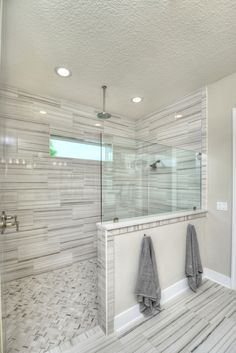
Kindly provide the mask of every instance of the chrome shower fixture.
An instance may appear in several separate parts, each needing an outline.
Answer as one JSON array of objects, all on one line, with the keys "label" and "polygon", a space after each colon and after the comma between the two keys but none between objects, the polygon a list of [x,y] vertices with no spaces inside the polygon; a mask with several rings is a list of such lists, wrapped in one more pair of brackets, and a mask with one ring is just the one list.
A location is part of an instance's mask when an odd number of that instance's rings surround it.
[{"label": "chrome shower fixture", "polygon": [[200,152],[196,154],[196,159],[200,161],[201,159],[202,161],[202,153]]},{"label": "chrome shower fixture", "polygon": [[158,165],[161,161],[162,160],[157,160],[157,161],[151,164],[150,167],[153,169],[157,169],[157,163]]},{"label": "chrome shower fixture", "polygon": [[101,87],[103,90],[103,111],[98,113],[97,116],[97,118],[104,120],[111,118],[111,114],[106,112],[105,108],[106,100],[106,91],[107,87],[108,86],[104,85]]}]

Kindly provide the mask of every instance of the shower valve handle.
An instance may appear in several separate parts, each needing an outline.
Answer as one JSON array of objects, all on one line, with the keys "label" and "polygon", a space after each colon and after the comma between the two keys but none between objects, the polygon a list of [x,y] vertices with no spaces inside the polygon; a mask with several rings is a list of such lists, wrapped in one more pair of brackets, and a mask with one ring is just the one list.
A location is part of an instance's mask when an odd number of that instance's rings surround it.
[{"label": "shower valve handle", "polygon": [[19,230],[19,220],[18,222],[17,217],[15,214],[14,219],[15,224],[16,228],[17,233]]},{"label": "shower valve handle", "polygon": [[16,215],[14,216],[6,215],[5,211],[3,211],[1,216],[0,225],[2,235],[4,233],[6,228],[11,227],[16,227],[16,230],[18,233],[19,229],[19,222]]}]

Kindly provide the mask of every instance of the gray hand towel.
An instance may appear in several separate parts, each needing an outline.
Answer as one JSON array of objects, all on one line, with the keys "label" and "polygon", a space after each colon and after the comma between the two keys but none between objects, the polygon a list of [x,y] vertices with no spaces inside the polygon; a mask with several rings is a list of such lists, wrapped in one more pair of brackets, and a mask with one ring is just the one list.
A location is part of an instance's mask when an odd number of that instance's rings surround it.
[{"label": "gray hand towel", "polygon": [[155,254],[152,241],[150,237],[145,236],[142,241],[141,252],[139,262],[139,268],[137,281],[135,291],[138,303],[140,304],[140,312],[147,316],[153,315],[160,311],[160,306],[161,292],[158,275],[156,263]]},{"label": "gray hand towel", "polygon": [[202,283],[202,275],[203,271],[201,261],[197,236],[195,228],[193,225],[189,224],[187,228],[186,249],[186,259],[185,272],[188,279],[188,283],[190,288],[196,293],[198,286],[199,288]]}]

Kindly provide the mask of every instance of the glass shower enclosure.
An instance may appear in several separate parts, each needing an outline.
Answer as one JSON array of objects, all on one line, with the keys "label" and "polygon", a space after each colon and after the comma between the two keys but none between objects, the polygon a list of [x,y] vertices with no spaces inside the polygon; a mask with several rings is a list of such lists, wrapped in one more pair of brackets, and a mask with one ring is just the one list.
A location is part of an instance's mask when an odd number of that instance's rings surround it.
[{"label": "glass shower enclosure", "polygon": [[202,157],[200,152],[191,151],[133,139],[129,139],[122,137],[103,134],[101,140],[101,144],[102,164],[101,168],[102,174],[101,180],[102,198],[102,222],[152,215],[174,212],[192,210],[196,210],[201,208],[201,161]]},{"label": "glass shower enclosure", "polygon": [[[69,252],[73,252],[73,258],[75,262],[81,260],[81,249],[84,249],[84,238],[90,240],[93,233],[96,240],[96,222],[100,219],[104,222],[167,213],[199,209],[201,208],[201,153],[123,137],[98,133],[94,141],[74,138],[70,143],[76,143],[78,148],[83,145],[86,150],[86,154],[74,156],[76,150],[70,150],[69,156],[59,157],[49,153],[49,143],[50,135],[42,129],[42,140],[45,144],[43,152],[37,156],[31,156],[31,150],[25,155],[17,154],[15,144],[9,142],[4,129],[6,119],[2,118],[1,123],[0,149],[1,157],[0,169],[1,177],[0,182],[1,210],[7,218],[1,220],[8,223],[0,234],[1,256],[0,260],[2,293],[8,282],[15,278],[23,278],[54,270],[56,265],[70,266],[71,262],[62,263],[62,259],[66,260],[71,257]],[[8,317],[6,308],[11,309],[9,297],[2,295],[2,316],[9,319],[4,319],[2,328],[4,345],[4,351],[10,351],[11,344],[10,337],[13,328],[19,324]],[[60,237],[62,244],[62,251],[65,247],[65,254],[44,235],[45,221],[56,243]],[[16,134],[16,140],[23,136],[28,144],[29,148],[34,147],[38,153],[36,142],[29,139],[28,135],[24,136],[24,131],[18,130]],[[10,181],[23,200],[29,194],[29,206],[25,206],[21,199],[13,198]],[[24,236],[27,230],[37,232],[35,242],[27,243],[32,238]],[[26,272],[33,261],[37,264],[37,273]],[[68,240],[77,246],[77,242],[82,242],[82,246],[78,248],[79,256],[73,247],[68,246]],[[35,217],[28,219],[31,203],[35,209]],[[49,210],[42,209],[41,202],[35,203],[39,195]],[[19,217],[20,225],[19,234],[17,230],[17,221],[13,215]],[[35,255],[35,251],[41,251],[37,241],[38,237],[43,252]],[[93,217],[89,225],[87,218],[93,216],[93,211],[97,218]],[[50,255],[58,262],[49,263]],[[94,253],[96,257],[96,241],[94,241]],[[27,323],[23,316],[20,324]],[[16,249],[12,247],[12,238],[16,245]],[[63,204],[57,203],[60,195]],[[17,176],[20,172],[24,183]],[[25,163],[26,156],[29,160],[29,164]],[[85,225],[85,233],[81,232]],[[92,245],[87,246],[89,252]],[[25,303],[26,309],[28,304],[26,299]],[[32,165],[36,160],[37,166]],[[63,211],[64,219],[60,216]],[[16,261],[20,253],[20,260]],[[19,189],[22,184],[25,188]],[[18,334],[17,339],[22,339]],[[47,126],[45,122],[42,127]]]}]

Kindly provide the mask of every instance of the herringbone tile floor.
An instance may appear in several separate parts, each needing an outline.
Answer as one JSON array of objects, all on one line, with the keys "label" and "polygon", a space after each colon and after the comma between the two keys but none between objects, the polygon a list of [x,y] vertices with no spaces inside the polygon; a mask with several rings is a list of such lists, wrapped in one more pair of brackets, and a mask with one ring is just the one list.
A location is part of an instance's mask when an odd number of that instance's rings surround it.
[{"label": "herringbone tile floor", "polygon": [[6,329],[6,336],[7,348],[6,353],[43,353],[65,341],[69,340],[87,330],[97,325],[97,266],[95,260],[87,260],[62,269],[9,282],[4,285],[4,290],[5,316],[4,321]]}]

